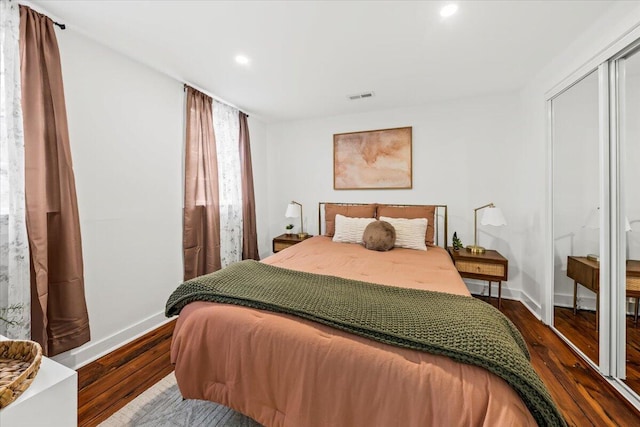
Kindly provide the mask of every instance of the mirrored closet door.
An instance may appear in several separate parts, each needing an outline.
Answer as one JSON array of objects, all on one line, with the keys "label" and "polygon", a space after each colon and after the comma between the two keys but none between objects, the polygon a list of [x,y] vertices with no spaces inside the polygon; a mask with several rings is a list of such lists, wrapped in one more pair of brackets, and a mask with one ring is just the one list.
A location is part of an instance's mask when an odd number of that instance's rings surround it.
[{"label": "mirrored closet door", "polygon": [[599,315],[600,271],[599,266],[601,218],[600,208],[602,171],[600,151],[598,70],[595,70],[551,100],[553,153],[553,233],[554,255],[554,327],[597,365],[599,361]]},{"label": "mirrored closet door", "polygon": [[633,49],[615,61],[612,65],[613,84],[617,90],[617,132],[618,130],[620,175],[619,192],[620,196],[619,205],[620,242],[618,261],[621,280],[618,288],[621,310],[623,314],[619,316],[620,336],[625,339],[620,345],[619,368],[616,375],[640,395],[640,327],[638,323],[638,312],[640,300],[640,48]]},{"label": "mirrored closet door", "polygon": [[551,240],[553,251],[551,291],[546,302],[554,307],[545,314],[556,332],[607,378],[631,401],[640,406],[640,229],[640,46],[639,29],[623,43],[611,46],[609,55],[594,60],[550,93],[547,100],[551,159],[550,199],[551,203]]}]

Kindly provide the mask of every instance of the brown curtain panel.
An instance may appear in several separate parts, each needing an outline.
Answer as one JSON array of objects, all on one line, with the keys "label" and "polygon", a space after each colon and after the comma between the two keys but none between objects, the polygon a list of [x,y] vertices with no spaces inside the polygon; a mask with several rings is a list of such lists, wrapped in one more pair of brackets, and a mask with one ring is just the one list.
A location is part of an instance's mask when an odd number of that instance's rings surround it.
[{"label": "brown curtain panel", "polygon": [[90,340],[89,322],[84,290],[83,263],[80,228],[70,147],[59,50],[52,20],[24,6],[20,6],[20,39],[23,118],[24,122],[25,166],[26,219],[31,258],[32,339],[40,343],[46,355],[52,356],[84,344]]},{"label": "brown curtain panel", "polygon": [[184,281],[213,272],[221,268],[220,247],[220,225],[217,160],[216,147],[213,127],[212,98],[186,85],[186,132],[185,167],[185,188],[183,234]]},{"label": "brown curtain panel", "polygon": [[239,121],[240,125],[239,134],[239,151],[241,172],[242,188],[242,193],[243,231],[243,236],[242,259],[249,259],[260,260],[259,256],[257,240],[254,186],[252,167],[249,132],[247,120],[248,116],[244,112],[239,112]]}]

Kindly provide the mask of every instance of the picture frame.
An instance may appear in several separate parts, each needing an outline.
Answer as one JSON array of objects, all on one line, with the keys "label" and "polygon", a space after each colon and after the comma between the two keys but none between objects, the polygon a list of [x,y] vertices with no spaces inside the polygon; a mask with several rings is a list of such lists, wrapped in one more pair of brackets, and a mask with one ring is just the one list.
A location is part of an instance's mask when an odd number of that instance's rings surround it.
[{"label": "picture frame", "polygon": [[392,189],[412,189],[412,127],[395,128],[334,134],[333,138],[334,162],[334,190]]}]

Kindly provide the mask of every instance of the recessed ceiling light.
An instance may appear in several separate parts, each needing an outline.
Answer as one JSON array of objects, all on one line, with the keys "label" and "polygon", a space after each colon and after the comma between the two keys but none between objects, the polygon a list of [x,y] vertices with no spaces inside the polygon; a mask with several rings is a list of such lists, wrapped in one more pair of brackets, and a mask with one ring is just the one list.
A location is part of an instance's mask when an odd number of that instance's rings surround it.
[{"label": "recessed ceiling light", "polygon": [[239,64],[244,65],[248,65],[250,61],[249,58],[243,55],[238,55],[235,57],[235,61]]},{"label": "recessed ceiling light", "polygon": [[459,7],[455,4],[449,4],[445,6],[440,10],[440,15],[445,18],[449,17],[456,13]]}]

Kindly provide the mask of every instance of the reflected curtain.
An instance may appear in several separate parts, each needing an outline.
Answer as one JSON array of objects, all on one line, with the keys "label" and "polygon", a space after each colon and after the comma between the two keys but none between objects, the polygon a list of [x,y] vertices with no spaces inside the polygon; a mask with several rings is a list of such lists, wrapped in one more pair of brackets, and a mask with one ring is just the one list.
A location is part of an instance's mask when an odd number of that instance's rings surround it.
[{"label": "reflected curtain", "polygon": [[218,179],[220,214],[220,248],[221,266],[225,267],[242,259],[242,242],[243,238],[242,221],[242,194],[240,178],[240,159],[238,150],[239,128],[239,118],[237,109],[226,104],[213,100],[213,125],[217,150],[218,171],[219,171]]},{"label": "reflected curtain", "polygon": [[8,1],[0,1],[0,45],[1,49],[0,84],[0,334],[13,339],[30,339],[30,280],[29,249],[25,219],[24,166],[24,144],[21,96],[19,33],[20,15],[18,3]]},{"label": "reflected curtain", "polygon": [[247,118],[248,117],[245,113],[239,112],[239,151],[241,172],[242,194],[242,208],[243,230],[242,255],[242,259],[251,259],[260,260],[258,249],[255,206],[254,187],[250,146],[250,142]]},{"label": "reflected curtain", "polygon": [[221,268],[220,249],[220,227],[217,160],[216,145],[213,126],[212,98],[186,85],[186,133],[185,156],[185,188],[183,234],[184,281],[201,275],[213,272]]},{"label": "reflected curtain", "polygon": [[52,20],[24,6],[20,6],[20,38],[22,89],[22,104],[24,127],[25,165],[26,218],[31,258],[31,285],[32,339],[40,343],[46,355],[51,356],[79,346],[90,340],[89,322],[84,291],[83,264],[80,229],[69,139],[63,83],[59,50]]}]

